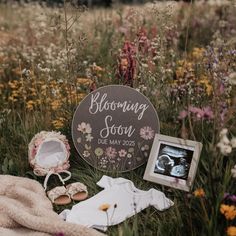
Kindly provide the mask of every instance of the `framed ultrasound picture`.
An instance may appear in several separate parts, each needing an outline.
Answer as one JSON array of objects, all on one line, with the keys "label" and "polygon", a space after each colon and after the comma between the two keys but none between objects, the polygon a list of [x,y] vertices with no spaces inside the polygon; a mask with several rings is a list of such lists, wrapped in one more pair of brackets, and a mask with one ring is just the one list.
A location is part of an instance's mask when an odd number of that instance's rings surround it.
[{"label": "framed ultrasound picture", "polygon": [[159,134],[156,134],[155,137],[150,154],[146,168],[145,173],[143,179],[160,184],[175,188],[186,191],[190,191],[194,181],[202,148],[202,144],[199,142],[177,138]]}]

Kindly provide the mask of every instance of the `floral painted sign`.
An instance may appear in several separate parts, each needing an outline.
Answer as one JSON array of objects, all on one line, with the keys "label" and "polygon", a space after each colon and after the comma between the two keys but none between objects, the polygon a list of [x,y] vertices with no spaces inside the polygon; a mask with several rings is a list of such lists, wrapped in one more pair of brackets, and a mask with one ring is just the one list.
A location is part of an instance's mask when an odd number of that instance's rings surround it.
[{"label": "floral painted sign", "polygon": [[83,159],[93,166],[101,170],[110,171],[128,171],[136,168],[145,163],[148,159],[155,133],[159,133],[159,120],[156,111],[153,106],[147,98],[136,90],[127,86],[115,85],[101,87],[91,93],[80,103],[75,112],[72,124],[72,135],[75,147]]}]

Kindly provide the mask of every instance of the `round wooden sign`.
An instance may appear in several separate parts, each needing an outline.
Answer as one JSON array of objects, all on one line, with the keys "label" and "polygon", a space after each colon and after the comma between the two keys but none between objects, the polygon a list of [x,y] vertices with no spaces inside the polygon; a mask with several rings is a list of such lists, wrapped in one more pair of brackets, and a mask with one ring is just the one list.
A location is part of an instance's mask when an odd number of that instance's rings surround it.
[{"label": "round wooden sign", "polygon": [[72,135],[74,144],[80,156],[92,166],[105,171],[118,171],[122,172],[134,169],[145,163],[149,156],[155,133],[159,133],[159,120],[156,111],[151,103],[146,97],[136,90],[127,86],[115,85],[111,85],[97,89],[85,97],[77,108],[74,115],[72,123]]}]

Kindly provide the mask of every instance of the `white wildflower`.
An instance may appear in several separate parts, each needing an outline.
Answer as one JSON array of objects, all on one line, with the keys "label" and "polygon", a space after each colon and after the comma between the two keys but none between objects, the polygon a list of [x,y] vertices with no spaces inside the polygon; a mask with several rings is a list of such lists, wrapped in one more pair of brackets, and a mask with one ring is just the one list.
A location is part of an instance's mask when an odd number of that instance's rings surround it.
[{"label": "white wildflower", "polygon": [[236,148],[236,137],[233,137],[230,142],[230,143],[232,147],[232,148]]},{"label": "white wildflower", "polygon": [[221,148],[221,152],[222,154],[227,156],[228,155],[232,152],[232,147],[228,145],[226,145]]},{"label": "white wildflower", "polygon": [[229,145],[227,145],[221,142],[220,141],[217,145],[217,146],[220,150],[220,152],[224,155],[229,155],[232,151],[232,147]]},{"label": "white wildflower", "polygon": [[220,139],[220,142],[226,145],[229,145],[230,143],[230,141],[226,135],[224,136]]},{"label": "white wildflower", "polygon": [[231,171],[233,178],[236,178],[236,164],[231,170]]},{"label": "white wildflower", "polygon": [[229,81],[232,85],[236,85],[236,72],[234,72],[230,74],[229,77]]},{"label": "white wildflower", "polygon": [[23,73],[21,74],[27,77],[29,77],[31,73],[31,71],[25,68],[24,68],[21,73]]},{"label": "white wildflower", "polygon": [[234,138],[230,141],[228,137],[227,138],[228,131],[229,130],[225,128],[223,129],[222,129],[219,135],[220,136],[220,140],[218,144],[217,143],[217,147],[221,150],[219,151],[224,155],[229,155],[231,153],[233,148],[236,147],[236,138]]},{"label": "white wildflower", "polygon": [[220,137],[221,138],[226,135],[228,134],[228,130],[229,129],[225,128],[223,129],[222,129],[219,135]]},{"label": "white wildflower", "polygon": [[148,64],[144,63],[141,63],[141,66],[145,68],[148,68]]}]

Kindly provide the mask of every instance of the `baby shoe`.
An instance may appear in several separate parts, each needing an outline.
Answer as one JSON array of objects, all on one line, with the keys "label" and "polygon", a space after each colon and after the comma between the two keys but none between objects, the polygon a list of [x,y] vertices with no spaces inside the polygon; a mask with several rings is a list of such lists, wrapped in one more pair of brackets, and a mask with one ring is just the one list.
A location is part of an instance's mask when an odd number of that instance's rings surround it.
[{"label": "baby shoe", "polygon": [[[62,183],[70,179],[71,173],[67,169],[71,166],[69,165],[70,147],[68,141],[65,136],[59,132],[51,131],[53,132],[42,131],[35,135],[29,144],[28,149],[28,156],[29,162],[32,168],[35,175],[40,176],[46,176],[44,182],[44,189],[47,190],[47,184],[49,177],[53,174],[57,175]],[[63,179],[59,173],[65,173],[69,176]]]},{"label": "baby shoe", "polygon": [[86,199],[88,197],[88,193],[87,188],[84,184],[79,182],[75,182],[75,183],[70,184],[66,186],[67,191],[71,198],[72,199],[76,201],[80,201]]},{"label": "baby shoe", "polygon": [[58,186],[54,188],[47,192],[48,197],[52,202],[53,203],[57,205],[65,205],[71,203],[71,199],[76,201],[80,201],[85,199],[89,196],[88,195],[87,187],[83,184],[79,182],[75,182],[75,183],[70,184],[65,187],[63,186]]},{"label": "baby shoe", "polygon": [[51,201],[53,203],[57,205],[65,205],[71,203],[71,199],[69,193],[68,195],[67,189],[63,186],[60,186],[56,187],[47,192],[48,197]]}]

